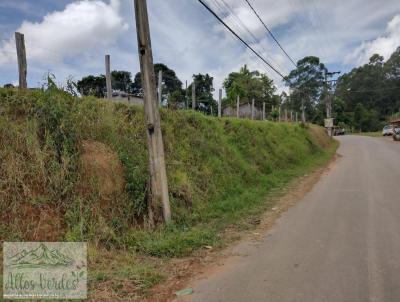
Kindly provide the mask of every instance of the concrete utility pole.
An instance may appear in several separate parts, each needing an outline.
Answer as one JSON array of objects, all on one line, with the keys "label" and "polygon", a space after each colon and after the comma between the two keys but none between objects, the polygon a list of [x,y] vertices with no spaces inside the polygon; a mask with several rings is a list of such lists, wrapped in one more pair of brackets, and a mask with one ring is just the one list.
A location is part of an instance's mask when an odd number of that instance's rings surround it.
[{"label": "concrete utility pole", "polygon": [[265,102],[263,102],[263,109],[262,116],[262,120],[265,120],[265,116],[266,118],[265,113]]},{"label": "concrete utility pole", "polygon": [[[325,71],[325,89],[326,97],[325,95],[326,103],[326,115],[327,119],[331,119],[332,117],[332,99],[329,91],[328,76],[332,77],[333,75],[342,73],[339,71],[333,72],[329,72]],[[328,135],[332,137],[333,135],[333,128],[329,126],[328,129]],[[332,123],[331,123],[332,125],[334,124]]]},{"label": "concrete utility pole", "polygon": [[110,62],[110,55],[106,54],[108,55],[105,55],[105,60],[106,78],[106,82],[107,98],[110,99],[112,98],[112,84],[111,79]]},{"label": "concrete utility pole", "polygon": [[161,108],[162,104],[162,71],[160,68],[158,75],[158,88],[157,86],[158,94],[158,103]]},{"label": "concrete utility pole", "polygon": [[296,110],[295,115],[295,121],[298,122],[298,113]]},{"label": "concrete utility pole", "polygon": [[302,117],[302,122],[303,124],[306,123],[305,112],[305,110],[304,99],[302,98],[301,108],[302,112],[301,119]]},{"label": "concrete utility pole", "polygon": [[192,110],[195,110],[196,104],[196,98],[195,85],[195,81],[193,81],[192,86]]},{"label": "concrete utility pole", "polygon": [[288,120],[288,114],[287,109],[286,107],[284,111],[285,113],[285,122],[289,121]]},{"label": "concrete utility pole", "polygon": [[222,89],[219,89],[219,95],[218,110],[218,117],[221,117],[222,115],[222,110],[221,112],[222,108]]},{"label": "concrete utility pole", "polygon": [[240,98],[238,94],[237,99],[237,111],[236,109],[237,113],[236,111],[237,117],[238,118],[240,118],[240,112],[239,114],[240,108]]},{"label": "concrete utility pole", "polygon": [[17,32],[15,32],[16,49],[17,53],[18,68],[19,74],[19,89],[27,89],[27,68],[26,51],[25,47],[24,34]]},{"label": "concrete utility pole", "polygon": [[254,109],[255,103],[254,98],[252,99],[251,114],[251,119],[254,120],[254,111],[255,107]]},{"label": "concrete utility pole", "polygon": [[291,110],[290,113],[290,121],[293,122],[293,110]]},{"label": "concrete utility pole", "polygon": [[154,212],[158,207],[162,206],[164,220],[167,224],[171,222],[171,217],[168,187],[164,151],[159,112],[157,104],[155,78],[149,26],[146,0],[135,0],[134,3],[135,8],[136,24],[138,43],[138,49],[141,71],[142,83],[144,94],[144,110],[147,133],[147,141],[149,156],[150,179],[151,185],[151,192],[149,202],[149,220],[151,225],[154,226]]}]

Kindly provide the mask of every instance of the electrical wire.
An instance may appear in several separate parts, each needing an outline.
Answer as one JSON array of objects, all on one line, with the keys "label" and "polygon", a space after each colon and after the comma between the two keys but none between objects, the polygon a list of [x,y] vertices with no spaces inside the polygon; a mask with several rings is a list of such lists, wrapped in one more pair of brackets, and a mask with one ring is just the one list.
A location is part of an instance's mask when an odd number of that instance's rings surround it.
[{"label": "electrical wire", "polygon": [[297,65],[295,62],[287,52],[278,41],[274,35],[261,18],[260,16],[248,0],[245,0],[245,1],[257,17],[264,27],[268,32],[273,39],[284,53],[286,56],[297,69]]}]

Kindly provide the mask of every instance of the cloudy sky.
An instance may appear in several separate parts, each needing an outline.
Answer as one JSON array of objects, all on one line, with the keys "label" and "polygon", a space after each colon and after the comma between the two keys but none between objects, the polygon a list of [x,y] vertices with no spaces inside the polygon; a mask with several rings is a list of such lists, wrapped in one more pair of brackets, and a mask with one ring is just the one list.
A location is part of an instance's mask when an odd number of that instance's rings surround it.
[{"label": "cloudy sky", "polygon": [[[14,35],[15,30],[25,34],[28,64],[28,86],[38,86],[47,72],[52,72],[60,83],[70,76],[79,80],[83,75],[104,73],[104,54],[111,54],[112,70],[127,70],[134,74],[139,70],[133,4],[133,0],[85,0],[81,1],[63,0],[0,0],[0,85],[18,82]],[[373,53],[379,53],[386,58],[400,45],[400,0],[249,0],[289,54],[296,61],[307,55],[317,55],[333,71],[340,70],[344,72],[367,61]],[[228,32],[195,0],[148,0],[154,61],[164,63],[176,71],[182,82],[189,81],[193,73],[210,73],[215,79],[215,88],[219,88],[223,80],[229,72],[237,70],[244,64],[266,73],[275,80],[277,86],[282,87],[279,77],[267,67]],[[223,19],[283,74],[287,73],[294,67],[269,36],[244,0],[205,0]]]}]

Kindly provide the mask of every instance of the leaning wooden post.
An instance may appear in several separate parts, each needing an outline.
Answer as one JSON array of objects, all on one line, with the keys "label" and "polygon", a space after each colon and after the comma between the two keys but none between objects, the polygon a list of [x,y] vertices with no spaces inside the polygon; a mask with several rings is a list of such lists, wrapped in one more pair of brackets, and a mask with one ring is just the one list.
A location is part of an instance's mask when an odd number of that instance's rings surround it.
[{"label": "leaning wooden post", "polygon": [[240,118],[240,112],[239,114],[240,108],[240,97],[238,94],[237,99],[237,105],[236,112],[237,118]]},{"label": "leaning wooden post", "polygon": [[134,0],[135,9],[137,34],[138,42],[138,48],[141,71],[142,83],[144,94],[144,110],[147,134],[147,141],[149,156],[149,160],[151,191],[149,205],[149,215],[150,223],[154,225],[153,211],[161,205],[163,210],[163,216],[165,223],[171,223],[171,217],[167,178],[164,153],[164,149],[161,129],[159,112],[156,95],[155,77],[152,52],[146,0]]},{"label": "leaning wooden post", "polygon": [[222,110],[222,89],[219,89],[219,94],[218,109],[218,117],[221,117],[222,115],[221,108]]},{"label": "leaning wooden post", "polygon": [[25,47],[24,34],[17,32],[15,32],[15,36],[17,55],[18,66],[19,76],[19,88],[22,89],[27,89],[27,66],[26,51]]},{"label": "leaning wooden post", "polygon": [[193,81],[192,86],[192,110],[195,110],[196,106],[196,96],[195,85],[195,81]]},{"label": "leaning wooden post", "polygon": [[158,101],[159,106],[161,107],[162,103],[162,71],[160,68],[158,75],[158,85],[157,89]]},{"label": "leaning wooden post", "polygon": [[254,120],[254,102],[255,102],[253,97],[252,101],[251,112],[251,119]]},{"label": "leaning wooden post", "polygon": [[263,107],[262,120],[265,120],[266,117],[265,112],[265,102],[263,102]]},{"label": "leaning wooden post", "polygon": [[106,82],[107,98],[110,99],[112,98],[112,84],[111,80],[110,63],[110,55],[106,54],[108,55],[105,55],[105,60],[106,78]]}]

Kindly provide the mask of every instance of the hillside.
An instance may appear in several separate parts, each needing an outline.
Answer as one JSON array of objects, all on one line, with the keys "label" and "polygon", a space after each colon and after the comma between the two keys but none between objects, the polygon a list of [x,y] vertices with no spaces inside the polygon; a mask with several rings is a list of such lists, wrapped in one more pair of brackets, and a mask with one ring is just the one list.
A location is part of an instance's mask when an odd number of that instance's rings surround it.
[{"label": "hillside", "polygon": [[147,158],[142,107],[117,104],[93,98],[76,98],[56,89],[21,92],[8,89],[0,89],[0,220],[0,241],[24,240],[29,241],[88,241],[99,247],[132,250],[141,254],[156,256],[183,256],[204,245],[218,245],[221,230],[271,206],[264,198],[272,191],[283,186],[291,180],[327,160],[336,146],[325,134],[323,129],[315,126],[303,127],[297,124],[242,120],[210,117],[191,111],[161,110],[171,204],[174,224],[168,228],[160,227],[153,231],[146,229],[146,194],[148,187]]}]

